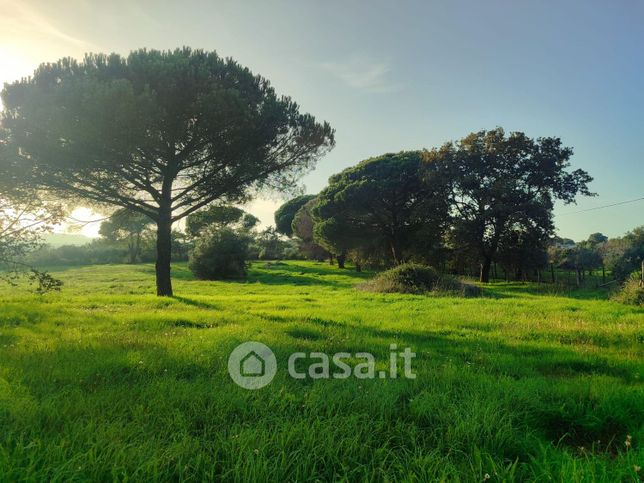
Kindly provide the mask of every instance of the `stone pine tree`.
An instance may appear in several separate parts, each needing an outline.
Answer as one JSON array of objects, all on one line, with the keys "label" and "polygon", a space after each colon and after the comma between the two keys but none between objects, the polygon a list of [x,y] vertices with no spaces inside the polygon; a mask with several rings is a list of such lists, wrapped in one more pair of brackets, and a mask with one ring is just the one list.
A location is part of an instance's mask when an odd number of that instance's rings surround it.
[{"label": "stone pine tree", "polygon": [[422,152],[410,151],[384,155],[366,160],[331,177],[328,186],[316,197],[316,203],[311,210],[315,224],[314,228],[315,240],[330,251],[339,254],[356,251],[367,257],[372,253],[388,252],[387,258],[397,264],[405,262],[419,246],[426,246],[426,239],[437,239],[444,228],[447,217],[446,186],[441,175],[434,166],[423,162]]},{"label": "stone pine tree", "polygon": [[312,115],[300,113],[298,105],[288,97],[279,97],[268,81],[230,59],[222,59],[216,53],[183,48],[172,51],[137,50],[127,56],[92,54],[79,61],[66,58],[52,64],[42,64],[31,77],[6,85],[2,95],[4,106],[1,121],[7,135],[4,141],[9,147],[22,183],[72,199],[119,206],[147,215],[156,223],[156,279],[158,295],[169,296],[173,294],[170,273],[172,224],[213,202],[238,202],[248,199],[256,190],[265,188],[283,190],[289,187],[327,151],[334,145],[334,132],[328,123],[318,123]]},{"label": "stone pine tree", "polygon": [[332,264],[331,254],[325,249],[314,241],[314,222],[310,212],[312,207],[317,203],[314,197],[301,207],[295,214],[292,221],[291,226],[292,233],[299,241],[300,250],[307,258],[317,260],[323,260],[328,258]]},{"label": "stone pine tree", "polygon": [[[578,194],[590,196],[588,185],[593,178],[581,169],[569,171],[572,149],[563,146],[559,138],[551,137],[532,139],[519,131],[506,135],[501,128],[492,130],[473,133],[456,142],[451,142],[425,153],[426,162],[439,166],[449,184],[452,220],[452,235],[456,246],[470,251],[480,264],[480,282],[489,282],[491,264],[496,258],[502,242],[512,239],[511,233],[524,233],[516,239],[537,241],[539,250],[552,234],[553,230],[552,210],[556,199],[571,204]],[[506,251],[513,248],[506,245]]]},{"label": "stone pine tree", "polygon": [[316,197],[312,195],[302,195],[287,201],[278,208],[275,213],[274,216],[276,231],[290,238],[293,236],[293,232],[292,223],[297,212],[310,201]]},{"label": "stone pine tree", "polygon": [[128,249],[128,263],[135,264],[140,257],[142,249],[142,245],[152,221],[149,217],[141,213],[124,208],[116,210],[109,219],[102,222],[98,233],[110,241],[121,242],[126,242]]},{"label": "stone pine tree", "polygon": [[253,222],[251,228],[256,224],[256,218],[239,207],[224,205],[212,205],[195,212],[186,217],[186,232],[189,237],[198,237],[205,228],[212,227],[222,228],[238,224],[243,225],[246,218]]}]

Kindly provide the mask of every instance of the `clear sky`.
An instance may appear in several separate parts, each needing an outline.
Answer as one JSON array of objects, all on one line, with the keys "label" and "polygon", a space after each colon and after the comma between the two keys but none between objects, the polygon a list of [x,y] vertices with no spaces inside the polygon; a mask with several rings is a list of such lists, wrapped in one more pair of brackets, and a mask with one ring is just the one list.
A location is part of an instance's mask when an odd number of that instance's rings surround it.
[{"label": "clear sky", "polygon": [[[0,82],[7,82],[28,74],[40,63],[66,56],[81,57],[85,51],[126,53],[140,47],[167,49],[185,45],[212,50],[233,58],[271,80],[278,92],[292,96],[308,112],[331,123],[337,132],[337,146],[304,180],[308,193],[320,191],[330,175],[371,156],[406,149],[429,148],[476,130],[501,126],[507,131],[520,130],[533,137],[555,135],[574,148],[573,166],[587,170],[595,179],[591,186],[600,196],[555,209],[558,234],[578,240],[598,231],[614,237],[644,223],[644,201],[582,213],[570,213],[644,196],[644,3],[637,0],[607,1],[521,1],[475,0],[415,1],[268,1],[0,0]],[[277,200],[258,200],[249,209],[270,225]]]}]

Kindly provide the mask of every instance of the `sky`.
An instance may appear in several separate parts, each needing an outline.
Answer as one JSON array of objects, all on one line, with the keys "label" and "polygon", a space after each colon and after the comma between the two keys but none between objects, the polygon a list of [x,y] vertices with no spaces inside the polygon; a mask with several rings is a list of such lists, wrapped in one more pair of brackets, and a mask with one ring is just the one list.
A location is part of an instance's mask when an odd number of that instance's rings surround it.
[{"label": "sky", "polygon": [[[614,237],[644,223],[644,200],[602,209],[593,208],[644,197],[644,2],[629,0],[614,2],[586,0],[539,1],[461,0],[430,1],[328,0],[256,1],[0,0],[0,82],[9,82],[30,74],[38,64],[68,56],[80,58],[86,52],[115,52],[123,54],[138,48],[172,49],[183,45],[217,51],[222,57],[231,57],[270,80],[278,93],[292,96],[303,109],[336,128],[336,146],[303,181],[307,192],[316,193],[326,185],[329,176],[372,156],[403,150],[431,148],[479,130],[502,126],[506,131],[522,131],[531,137],[556,136],[573,149],[572,167],[586,169],[595,179],[590,187],[599,196],[579,199],[577,205],[558,205],[554,211],[558,235],[581,241],[596,231]],[[280,199],[270,198],[255,200],[247,208],[269,226]],[[99,227],[91,223],[82,232],[94,235]],[[78,210],[75,217],[92,215],[86,210]]]}]

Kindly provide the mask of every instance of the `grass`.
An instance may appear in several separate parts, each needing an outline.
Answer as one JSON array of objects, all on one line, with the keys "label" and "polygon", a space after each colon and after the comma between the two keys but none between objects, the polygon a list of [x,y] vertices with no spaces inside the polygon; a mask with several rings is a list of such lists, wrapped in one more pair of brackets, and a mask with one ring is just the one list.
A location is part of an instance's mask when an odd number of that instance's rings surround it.
[{"label": "grass", "polygon": [[[644,311],[609,301],[601,291],[580,291],[571,296],[552,294],[536,285],[497,283],[485,289],[482,298],[468,299],[431,295],[372,294],[352,287],[370,276],[311,262],[255,263],[246,282],[195,282],[184,264],[173,267],[176,298],[153,297],[153,267],[120,265],[71,268],[54,272],[66,282],[62,292],[39,296],[11,287],[0,288],[0,481],[170,480],[295,481],[345,480],[352,481],[640,481],[644,459],[644,402],[643,377]],[[385,367],[391,342],[418,353],[412,364],[417,379],[292,379],[283,367],[292,351],[372,352],[380,369]],[[235,385],[227,374],[227,357],[236,344],[250,340],[266,343],[276,354],[279,370],[272,383],[259,391],[247,391]]]}]

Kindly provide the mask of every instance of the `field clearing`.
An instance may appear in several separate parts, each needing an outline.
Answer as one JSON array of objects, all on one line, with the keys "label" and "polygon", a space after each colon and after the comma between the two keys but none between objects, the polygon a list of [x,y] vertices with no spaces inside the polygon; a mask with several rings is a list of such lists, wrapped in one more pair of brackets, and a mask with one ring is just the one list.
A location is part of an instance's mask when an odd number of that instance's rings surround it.
[{"label": "field clearing", "polygon": [[[254,262],[246,282],[206,282],[194,280],[185,265],[173,266],[175,298],[157,298],[154,294],[154,267],[150,265],[110,265],[56,269],[53,273],[65,281],[63,292],[36,296],[20,288],[0,287],[0,481],[41,481],[211,479],[267,481],[369,480],[556,481],[639,481],[644,468],[644,310],[607,301],[601,291],[578,291],[571,296],[546,294],[535,284],[497,283],[485,288],[483,298],[373,294],[354,289],[354,285],[369,276],[319,263],[296,261],[284,263]],[[283,367],[291,352],[372,352],[380,369],[386,368],[391,344],[417,352],[412,365],[417,379],[330,380],[292,379]],[[279,369],[272,384],[251,392],[235,385],[227,373],[227,358],[234,347],[245,341],[262,341],[276,353]]]}]

